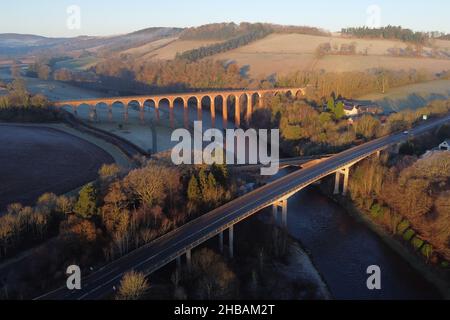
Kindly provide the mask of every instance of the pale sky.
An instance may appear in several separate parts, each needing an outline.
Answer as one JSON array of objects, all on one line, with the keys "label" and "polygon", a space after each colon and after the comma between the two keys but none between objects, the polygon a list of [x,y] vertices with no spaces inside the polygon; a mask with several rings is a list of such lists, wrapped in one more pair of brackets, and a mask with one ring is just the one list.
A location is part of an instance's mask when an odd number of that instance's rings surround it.
[{"label": "pale sky", "polygon": [[[217,22],[267,22],[281,24],[304,25],[321,27],[331,31],[339,31],[342,27],[355,26],[362,26],[375,21],[381,25],[399,25],[418,31],[439,31],[450,33],[450,0],[306,0],[226,0],[222,1],[212,0],[55,0],[2,0],[0,7],[0,33],[21,33],[51,36],[103,35],[122,34],[150,27],[185,27]],[[71,16],[66,10],[73,5],[80,9],[79,28],[68,28],[67,23]]]}]

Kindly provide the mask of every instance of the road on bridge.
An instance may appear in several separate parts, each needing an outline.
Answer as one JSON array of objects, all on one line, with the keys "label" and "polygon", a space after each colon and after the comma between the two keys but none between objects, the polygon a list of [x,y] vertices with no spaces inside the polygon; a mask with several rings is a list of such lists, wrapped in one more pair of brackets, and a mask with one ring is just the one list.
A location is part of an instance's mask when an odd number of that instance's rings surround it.
[{"label": "road on bridge", "polygon": [[419,135],[450,121],[450,115],[443,118],[429,121],[411,130],[408,134],[399,133],[374,140],[359,146],[354,147],[331,157],[313,166],[299,170],[251,192],[228,203],[180,227],[150,243],[114,261],[88,276],[82,279],[82,289],[71,291],[64,287],[56,290],[37,298],[46,300],[55,299],[59,300],[68,299],[86,299],[91,300],[100,299],[113,293],[113,287],[118,287],[123,274],[130,270],[140,271],[148,275],[175,259],[187,250],[195,247],[240,221],[268,206],[283,197],[299,190],[347,165],[354,163],[390,146],[406,140],[411,136]]}]

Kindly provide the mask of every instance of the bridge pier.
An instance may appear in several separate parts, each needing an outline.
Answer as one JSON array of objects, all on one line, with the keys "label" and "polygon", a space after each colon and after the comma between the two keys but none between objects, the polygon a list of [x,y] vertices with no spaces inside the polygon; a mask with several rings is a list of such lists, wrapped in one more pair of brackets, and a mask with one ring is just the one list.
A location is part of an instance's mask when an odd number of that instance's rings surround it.
[{"label": "bridge pier", "polygon": [[89,105],[89,120],[92,122],[96,122],[97,120],[97,114],[96,105]]},{"label": "bridge pier", "polygon": [[184,108],[183,120],[184,122],[184,126],[187,130],[189,127],[189,119],[188,108],[186,105]]},{"label": "bridge pier", "polygon": [[344,169],[344,181],[342,195],[344,195],[344,197],[347,193],[348,188],[349,174],[349,170],[350,168],[348,167]]},{"label": "bridge pier", "polygon": [[224,235],[222,230],[219,234],[219,249],[221,253],[223,253],[224,243]]},{"label": "bridge pier", "polygon": [[175,126],[174,121],[174,100],[170,99],[169,102],[169,114],[170,128],[174,129]]},{"label": "bridge pier", "polygon": [[156,122],[159,123],[160,119],[159,105],[156,105],[155,108],[156,118]]},{"label": "bridge pier", "polygon": [[250,125],[250,123],[252,112],[252,107],[253,109],[252,102],[252,95],[248,94],[247,95],[247,106],[246,119],[247,125]]},{"label": "bridge pier", "polygon": [[191,249],[188,249],[186,252],[186,261],[188,270],[190,271],[192,266],[191,259]]},{"label": "bridge pier", "polygon": [[113,122],[113,106],[112,104],[108,104],[108,120],[109,122]]},{"label": "bridge pier", "polygon": [[124,107],[124,122],[127,123],[128,121],[129,116],[128,111],[128,105]]},{"label": "bridge pier", "polygon": [[229,98],[223,98],[222,109],[223,128],[224,129],[226,129],[228,124],[227,100]]},{"label": "bridge pier", "polygon": [[188,101],[187,99],[183,99],[183,118],[184,126],[187,130],[189,127],[189,116]]},{"label": "bridge pier", "polygon": [[240,97],[236,96],[235,97],[235,127],[239,128],[240,126],[240,118],[241,114],[240,109]]},{"label": "bridge pier", "polygon": [[344,177],[342,195],[346,196],[348,188],[349,175],[350,167],[345,167],[341,169],[340,168],[337,172],[336,170],[335,182],[334,193],[336,195],[340,193],[339,188],[340,190],[340,176],[343,175]]},{"label": "bridge pier", "polygon": [[202,100],[198,98],[196,98],[197,100],[197,119],[198,121],[202,121]]},{"label": "bridge pier", "polygon": [[277,204],[273,204],[272,207],[272,212],[275,223],[277,222],[278,209],[278,205]]},{"label": "bridge pier", "polygon": [[139,117],[141,125],[145,123],[145,115],[144,106],[143,103],[141,107],[140,105],[140,107]]},{"label": "bridge pier", "polygon": [[335,180],[334,193],[335,195],[339,194],[340,177],[340,173],[338,172],[336,172],[335,176]]},{"label": "bridge pier", "polygon": [[211,120],[212,128],[216,127],[215,126],[215,116],[216,118],[215,111],[215,97],[210,97],[210,106]]},{"label": "bridge pier", "polygon": [[287,228],[287,199],[283,199],[278,201],[273,204],[273,212],[275,223],[277,222],[278,210],[279,212],[278,208],[281,207],[281,225],[283,228]]},{"label": "bridge pier", "polygon": [[230,258],[233,258],[234,256],[234,226],[230,226],[229,231],[229,254]]}]

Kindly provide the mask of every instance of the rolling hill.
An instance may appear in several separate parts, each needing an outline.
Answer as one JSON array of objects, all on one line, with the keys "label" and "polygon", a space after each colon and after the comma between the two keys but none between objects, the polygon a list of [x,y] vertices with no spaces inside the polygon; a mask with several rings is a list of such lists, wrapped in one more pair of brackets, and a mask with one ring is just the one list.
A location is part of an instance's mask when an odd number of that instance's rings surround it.
[{"label": "rolling hill", "polygon": [[[273,74],[283,75],[298,70],[324,70],[333,72],[360,71],[380,67],[393,70],[408,69],[424,70],[435,73],[450,69],[450,41],[434,39],[429,45],[424,47],[421,56],[405,55],[412,45],[398,40],[366,39],[350,38],[337,33],[331,34],[316,28],[280,26],[265,24],[229,24],[215,24],[186,29],[174,28],[150,28],[123,35],[104,37],[51,38],[30,35],[0,34],[0,56],[5,57],[23,58],[47,53],[72,56],[73,60],[58,63],[60,67],[80,70],[85,69],[107,57],[126,57],[142,62],[174,59],[178,53],[213,45],[255,30],[270,29],[269,35],[234,49],[216,54],[211,54],[208,58],[229,62],[235,61],[253,77],[266,77]],[[317,51],[319,46],[327,44],[332,51],[318,57]],[[342,54],[340,47],[354,45],[354,51],[350,54]],[[434,52],[439,52],[438,56],[433,56]],[[393,52],[401,53],[394,56]]]}]

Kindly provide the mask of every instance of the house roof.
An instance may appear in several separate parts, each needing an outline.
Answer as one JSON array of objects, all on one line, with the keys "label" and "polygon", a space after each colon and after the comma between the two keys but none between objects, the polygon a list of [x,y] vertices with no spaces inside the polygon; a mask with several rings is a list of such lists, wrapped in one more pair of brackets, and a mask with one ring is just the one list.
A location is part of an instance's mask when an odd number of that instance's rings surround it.
[{"label": "house roof", "polygon": [[358,109],[358,106],[356,105],[350,105],[344,104],[344,109],[347,110],[351,111],[352,110],[356,108]]}]

